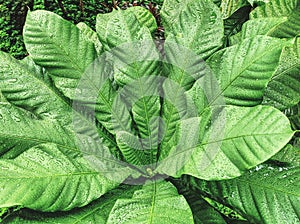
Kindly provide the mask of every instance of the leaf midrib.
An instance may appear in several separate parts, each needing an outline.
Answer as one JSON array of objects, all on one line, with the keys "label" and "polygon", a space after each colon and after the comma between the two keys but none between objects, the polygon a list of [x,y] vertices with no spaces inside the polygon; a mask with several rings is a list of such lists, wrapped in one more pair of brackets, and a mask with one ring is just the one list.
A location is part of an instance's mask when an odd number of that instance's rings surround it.
[{"label": "leaf midrib", "polygon": [[[217,99],[230,87],[232,83],[238,79],[249,67],[257,61],[262,58],[267,54],[269,54],[269,52],[271,52],[279,46],[283,44],[280,42],[277,44],[273,46],[275,47],[268,49],[270,50],[266,51],[258,57],[252,61],[250,61],[248,65],[238,73],[234,79],[229,82],[226,87],[219,92],[208,104],[206,107],[205,106],[200,114],[199,112],[199,116],[203,114],[205,110],[206,109],[210,107],[215,101]],[[233,49],[234,49],[234,47],[230,48]],[[235,56],[234,58],[236,58]]]}]

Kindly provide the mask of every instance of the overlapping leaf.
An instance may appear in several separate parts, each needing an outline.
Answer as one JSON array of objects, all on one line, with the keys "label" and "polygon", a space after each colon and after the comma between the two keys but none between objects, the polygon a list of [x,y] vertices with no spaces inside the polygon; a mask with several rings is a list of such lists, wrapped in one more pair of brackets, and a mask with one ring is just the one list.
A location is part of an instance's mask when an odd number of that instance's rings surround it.
[{"label": "overlapping leaf", "polygon": [[286,42],[282,40],[265,36],[256,36],[256,37],[243,40],[240,44],[225,49],[218,52],[208,59],[208,63],[220,84],[220,92],[216,93],[216,97],[221,96],[225,97],[226,104],[245,106],[251,106],[260,104],[263,98],[264,91],[278,64],[282,48]]},{"label": "overlapping leaf", "polygon": [[[271,107],[260,106],[254,107],[243,107],[227,106],[222,109],[216,106],[204,112],[198,122],[193,118],[189,119],[191,124],[199,124],[198,130],[191,125],[187,127],[182,127],[179,138],[185,139],[185,135],[190,136],[186,141],[190,142],[183,145],[179,144],[173,147],[169,154],[169,157],[158,167],[158,171],[170,175],[179,177],[183,174],[187,174],[206,180],[231,178],[239,176],[248,169],[265,161],[279,151],[290,140],[294,133],[291,129],[288,119],[279,111]],[[193,135],[189,129],[198,134],[198,143],[191,139]]]},{"label": "overlapping leaf", "polygon": [[299,209],[300,204],[299,167],[279,167],[266,164],[267,165],[261,165],[242,176],[231,180],[223,181],[212,181],[208,182],[197,180],[195,180],[192,185],[218,200],[219,200],[240,212],[245,217],[251,222],[258,223],[298,223],[300,218]]},{"label": "overlapping leaf", "polygon": [[286,109],[299,103],[300,101],[300,38],[297,38],[294,45],[291,47],[285,47],[282,52],[280,59],[279,66],[276,71],[269,83],[265,91],[263,100],[263,104],[271,105],[281,110]]},{"label": "overlapping leaf", "polygon": [[167,38],[166,41],[172,42],[191,50],[201,58],[205,59],[208,57],[221,47],[223,43],[223,23],[219,9],[210,1],[203,0],[199,1],[193,1],[189,0],[183,1],[173,0],[169,0],[164,2],[161,13],[162,19],[164,25]]},{"label": "overlapping leaf", "polygon": [[117,200],[110,214],[108,219],[107,224],[124,223],[152,223],[150,224],[159,223],[182,223],[193,224],[193,216],[188,204],[183,196],[178,194],[177,190],[171,183],[167,182],[155,182],[144,186],[141,190],[136,190],[131,199],[123,199],[121,198]]},{"label": "overlapping leaf", "polygon": [[88,41],[84,35],[80,33],[80,29],[71,23],[63,19],[54,13],[40,10],[41,11],[29,12],[27,16],[24,28],[24,39],[27,51],[30,53],[34,61],[39,65],[46,68],[52,76],[55,82],[55,84],[66,96],[71,98],[74,94],[74,88],[78,85],[78,80],[82,75],[87,67],[93,62],[96,56],[96,50],[93,42]]},{"label": "overlapping leaf", "polygon": [[[119,93],[128,106],[132,113],[133,119],[137,127],[138,135],[141,138],[143,150],[149,150],[154,155],[150,155],[149,161],[155,162],[158,144],[159,118],[160,110],[159,89],[161,81],[156,77],[160,74],[159,65],[159,56],[153,41],[147,24],[143,24],[140,20],[142,16],[145,12],[139,8],[135,9],[123,11],[119,10],[115,11],[110,14],[110,18],[107,24],[108,29],[106,30],[105,37],[102,37],[104,42],[113,50],[109,51],[113,58],[114,74],[114,80],[123,88]],[[101,24],[104,16],[98,16],[97,23],[99,27],[98,32],[102,30],[103,24]],[[130,152],[130,147],[125,151]],[[151,18],[154,16],[146,14]],[[121,33],[116,35],[115,31]],[[123,130],[129,132],[131,130]],[[154,26],[152,24],[150,28]],[[116,105],[116,108],[120,106]],[[121,144],[124,146],[127,144]]]},{"label": "overlapping leaf", "polygon": [[239,9],[250,4],[248,2],[247,0],[240,0],[236,1],[232,0],[222,0],[220,8],[221,8],[222,14],[223,19],[225,19],[229,17],[233,14]]},{"label": "overlapping leaf", "polygon": [[42,213],[26,209],[27,210],[21,210],[18,216],[14,216],[10,217],[2,223],[16,223],[20,224],[29,222],[35,224],[49,223],[53,224],[62,223],[74,224],[79,223],[106,223],[109,214],[117,199],[122,198],[131,198],[135,190],[137,190],[141,187],[139,186],[122,185],[117,188],[110,191],[99,199],[82,208],[78,208],[67,212],[61,213]]},{"label": "overlapping leaf", "polygon": [[[88,163],[81,158],[71,157],[61,152],[62,150],[58,144],[41,144],[31,148],[13,160],[4,159],[0,160],[0,172],[1,176],[0,189],[0,199],[1,207],[9,207],[19,205],[29,208],[44,211],[70,210],[75,207],[80,207],[87,204],[93,200],[99,197],[116,186],[116,183],[108,179],[102,174],[90,168]],[[14,192],[13,197],[10,193]]]}]

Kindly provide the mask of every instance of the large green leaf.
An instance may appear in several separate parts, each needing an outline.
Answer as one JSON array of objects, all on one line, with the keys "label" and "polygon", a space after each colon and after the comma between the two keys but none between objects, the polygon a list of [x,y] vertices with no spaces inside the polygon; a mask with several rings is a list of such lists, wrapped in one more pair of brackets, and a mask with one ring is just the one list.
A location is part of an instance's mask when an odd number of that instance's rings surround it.
[{"label": "large green leaf", "polygon": [[222,14],[223,19],[229,18],[232,15],[239,9],[250,4],[248,2],[247,0],[222,0],[221,6],[220,6]]},{"label": "large green leaf", "polygon": [[[3,194],[0,198],[0,207],[19,205],[42,210],[57,210],[70,209],[76,206],[82,206],[97,198],[115,186],[108,178],[112,178],[119,183],[130,175],[130,169],[115,159],[111,153],[114,149],[116,143],[100,129],[95,129],[94,124],[82,115],[71,109],[66,99],[51,86],[51,80],[47,80],[47,76],[39,73],[44,70],[34,65],[31,60],[20,63],[6,54],[0,53],[2,61],[0,68],[1,79],[0,86],[1,93],[0,118],[0,138],[1,144],[0,148],[3,177],[1,184],[3,184]],[[73,188],[84,196],[64,197],[65,201],[58,199],[57,194],[65,185],[64,178],[72,183],[73,179],[68,177],[70,171],[75,173],[75,178]],[[85,172],[93,174],[98,188],[90,191],[86,185]],[[15,197],[9,196],[12,188],[17,186],[24,192],[16,193]],[[45,202],[51,195],[50,190],[54,190],[53,197],[49,202],[55,202],[53,207]],[[72,127],[73,122],[79,122],[76,134]],[[41,197],[43,201],[38,201],[36,196],[45,191],[46,193]],[[91,168],[88,162],[92,161],[99,172]],[[64,159],[67,159],[66,164],[59,166]],[[31,192],[24,196],[30,185]],[[83,178],[76,174],[83,171]],[[43,165],[50,165],[45,171]],[[63,180],[57,179],[61,173]],[[78,120],[73,120],[75,113]],[[107,137],[104,143],[103,136]],[[65,165],[71,168],[68,171]],[[30,159],[25,159],[31,155]],[[118,175],[115,174],[118,169]],[[57,198],[57,202],[53,201]]]},{"label": "large green leaf", "polygon": [[82,208],[76,208],[70,211],[66,212],[47,213],[43,213],[27,209],[23,209],[19,212],[7,218],[3,223],[20,224],[26,223],[41,224],[47,223],[52,224],[67,224],[90,223],[106,223],[108,217],[110,212],[114,205],[117,199],[122,198],[131,198],[135,190],[137,190],[141,187],[139,186],[120,185],[119,187],[110,191],[97,200]]},{"label": "large green leaf", "polygon": [[295,9],[299,2],[298,0],[273,0],[271,1],[266,1],[266,3],[262,4],[254,9],[251,13],[250,16],[251,20],[252,18],[269,17],[278,17],[287,16]]},{"label": "large green leaf", "polygon": [[[59,131],[62,132],[60,125],[67,129],[73,129],[75,118],[80,124],[77,129],[76,132],[87,134],[89,130],[99,135],[102,140],[102,144],[106,145],[113,152],[117,146],[111,137],[105,131],[97,130],[93,130],[94,124],[86,118],[72,109],[69,102],[57,91],[52,82],[42,68],[34,64],[32,60],[29,58],[21,63],[4,53],[0,53],[0,57],[2,62],[0,66],[0,89],[6,102],[11,103],[4,106],[7,108],[12,104],[10,113],[20,117],[14,119],[19,122],[14,122],[13,116],[8,116],[8,121],[10,126],[9,131],[3,127],[3,133],[11,133],[11,140],[4,143],[0,146],[2,154],[9,151],[8,158],[18,154],[27,149],[26,144],[31,145],[30,141],[40,137],[41,139],[48,140],[58,141],[66,136],[60,134]],[[18,139],[14,137],[17,134],[31,136],[26,143],[26,139]],[[46,130],[49,124],[49,129],[53,128],[51,136]],[[23,124],[24,132],[19,131],[19,126]],[[15,142],[24,142],[21,146]],[[69,146],[75,145],[68,142]],[[16,107],[22,110],[20,111],[16,110]],[[25,120],[22,121],[23,116]]]},{"label": "large green leaf", "polygon": [[208,63],[220,84],[220,92],[215,94],[216,98],[220,96],[224,97],[227,104],[246,106],[252,106],[260,104],[262,100],[264,91],[278,64],[282,48],[285,42],[276,38],[273,38],[265,36],[257,36],[253,38],[243,40],[240,44],[229,47],[216,53],[211,57],[209,58]]},{"label": "large green leaf", "polygon": [[[274,108],[266,106],[246,107],[227,106],[223,108],[216,106],[210,109],[205,111],[200,118],[190,118],[186,125],[181,125],[181,129],[177,131],[179,138],[186,139],[183,144],[179,144],[173,147],[168,156],[157,168],[157,172],[179,177],[183,174],[187,174],[206,180],[231,178],[239,176],[248,169],[267,160],[285,146],[290,140],[294,133],[291,129],[289,121],[281,112]],[[195,135],[199,135],[197,143],[193,140]]]},{"label": "large green leaf", "polygon": [[0,89],[6,100],[12,104],[25,110],[30,111],[32,115],[40,119],[54,119],[60,121],[63,125],[68,125],[72,122],[71,117],[71,109],[68,103],[60,97],[59,93],[54,91],[49,80],[44,80],[47,78],[41,67],[35,65],[29,57],[22,64],[9,55],[3,52],[0,52]]},{"label": "large green leaf", "polygon": [[28,12],[23,32],[25,44],[27,50],[37,64],[46,68],[51,75],[55,82],[55,84],[66,96],[71,98],[74,93],[74,88],[78,85],[78,80],[85,71],[85,70],[94,60],[96,56],[96,52],[94,44],[86,39],[86,36],[80,32],[80,29],[71,23],[63,19],[59,16],[51,12],[40,10],[32,12]]},{"label": "large green leaf", "polygon": [[[70,210],[75,207],[80,207],[87,204],[93,200],[99,197],[117,185],[109,180],[100,173],[90,168],[87,162],[80,158],[73,158],[64,154],[58,145],[54,144],[40,144],[31,148],[13,160],[0,159],[0,172],[1,176],[0,189],[0,207],[9,207],[19,205],[29,208],[45,211]],[[12,196],[11,192],[14,192]]]},{"label": "large green leaf", "polygon": [[283,23],[279,25],[271,32],[270,36],[289,38],[294,37],[300,34],[300,23],[299,19],[300,15],[300,2],[298,2],[298,4],[296,8],[288,15],[287,19],[288,20]]},{"label": "large green leaf", "polygon": [[51,75],[55,85],[62,91],[64,95],[85,105],[95,111],[97,118],[107,130],[114,134],[116,130],[130,130],[131,126],[129,111],[126,113],[125,105],[117,98],[118,107],[120,111],[116,111],[113,106],[115,95],[110,78],[111,67],[105,63],[105,56],[96,59],[96,51],[94,45],[87,36],[92,31],[88,29],[85,33],[77,27],[53,13],[44,11],[36,11],[29,13],[25,24],[24,37],[26,46],[34,61],[38,64],[46,68]]},{"label": "large green leaf", "polygon": [[163,223],[167,224],[180,223],[185,224],[183,223],[192,224],[193,222],[193,216],[188,204],[183,196],[178,194],[177,190],[171,183],[163,181],[164,182],[156,182],[143,186],[142,190],[136,190],[131,199],[125,199],[121,198],[117,200],[110,214],[108,219],[107,224],[112,224],[119,223],[117,224],[128,223],[134,224],[147,223],[151,224],[158,223]]},{"label": "large green leaf", "polygon": [[300,102],[300,38],[296,38],[294,46],[290,47],[285,47],[282,52],[280,59],[279,66],[276,71],[272,78],[268,84],[264,94],[263,103],[267,105],[271,105],[281,110],[288,108],[297,104]]},{"label": "large green leaf", "polygon": [[240,33],[238,33],[230,38],[231,45],[241,42],[243,39],[247,38],[254,37],[257,35],[266,35],[270,36],[274,29],[275,31],[279,25],[286,21],[287,21],[287,17],[269,17],[267,18],[261,18],[253,19],[248,21],[243,25],[242,30]]},{"label": "large green leaf", "polygon": [[172,42],[191,50],[201,58],[206,59],[223,45],[223,23],[220,11],[216,5],[209,0],[194,1],[190,0],[181,1],[175,0],[165,0],[161,12],[162,21],[164,25],[167,38],[166,41]]},{"label": "large green leaf", "polygon": [[248,27],[244,27],[246,33],[243,33],[243,36],[249,37],[258,34],[265,34],[276,37],[281,37],[289,38],[297,36],[300,32],[300,24],[299,20],[300,6],[300,2],[296,0],[290,0],[286,1],[278,0],[274,0],[276,1],[271,1],[256,8],[251,14],[251,19],[248,23]]},{"label": "large green leaf", "polygon": [[300,201],[300,192],[299,167],[279,167],[266,164],[267,165],[261,165],[242,176],[231,180],[223,181],[209,181],[209,182],[193,179],[193,186],[208,194],[215,199],[223,203],[228,205],[238,211],[252,223],[299,223],[300,215],[299,211]]}]

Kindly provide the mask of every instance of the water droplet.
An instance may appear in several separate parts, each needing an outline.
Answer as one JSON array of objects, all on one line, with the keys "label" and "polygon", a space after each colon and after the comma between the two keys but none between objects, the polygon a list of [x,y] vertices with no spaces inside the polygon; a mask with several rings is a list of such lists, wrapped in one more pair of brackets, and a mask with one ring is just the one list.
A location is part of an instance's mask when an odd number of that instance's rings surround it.
[{"label": "water droplet", "polygon": [[6,80],[10,83],[14,83],[18,81],[18,79],[17,78],[13,78],[8,80]]},{"label": "water droplet", "polygon": [[20,122],[22,120],[17,116],[12,116],[12,119],[17,122]]}]

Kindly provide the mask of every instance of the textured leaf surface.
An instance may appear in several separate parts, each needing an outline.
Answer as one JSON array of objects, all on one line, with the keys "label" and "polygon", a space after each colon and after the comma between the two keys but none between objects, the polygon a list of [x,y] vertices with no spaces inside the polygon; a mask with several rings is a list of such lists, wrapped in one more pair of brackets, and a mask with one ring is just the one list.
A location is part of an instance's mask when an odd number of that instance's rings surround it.
[{"label": "textured leaf surface", "polygon": [[290,120],[293,128],[296,130],[300,130],[300,103],[298,103],[298,104],[291,108],[287,108],[289,109],[285,110],[285,113]]},{"label": "textured leaf surface", "polygon": [[165,1],[161,11],[162,21],[165,27],[166,41],[173,42],[186,48],[191,50],[201,58],[205,59],[208,57],[221,47],[223,43],[223,23],[220,11],[217,6],[210,1],[206,0],[195,1],[187,0],[184,1],[172,0]]},{"label": "textured leaf surface", "polygon": [[219,81],[220,85],[220,92],[216,94],[216,96],[221,95],[224,97],[227,104],[246,106],[253,106],[261,103],[264,91],[278,64],[280,55],[284,42],[276,38],[272,38],[264,36],[256,36],[255,38],[245,39],[238,45],[233,46],[220,51],[215,54],[209,59],[208,63],[213,71],[213,73]]},{"label": "textured leaf surface", "polygon": [[288,108],[295,105],[300,102],[300,38],[296,38],[294,46],[290,47],[285,47],[282,52],[280,59],[279,65],[275,73],[269,83],[265,91],[263,100],[263,104],[271,105],[281,110]]},{"label": "textured leaf surface", "polygon": [[192,224],[193,222],[193,216],[188,204],[183,196],[178,194],[177,190],[171,183],[167,182],[155,182],[145,186],[140,190],[136,190],[131,199],[118,199],[115,204],[110,214],[108,219],[107,224],[124,223],[152,223],[166,223],[164,224],[180,223],[185,224],[183,223]]},{"label": "textured leaf surface", "polygon": [[135,15],[138,21],[140,26],[142,27],[143,26],[147,27],[150,31],[152,33],[154,33],[156,31],[157,27],[156,20],[149,10],[146,9],[142,7],[137,6],[135,7],[131,7],[127,9],[128,14],[130,12],[131,12]]},{"label": "textured leaf surface", "polygon": [[78,85],[78,80],[85,71],[86,68],[92,63],[96,56],[96,52],[94,44],[86,39],[85,35],[81,34],[80,29],[71,23],[63,19],[59,16],[51,12],[40,10],[32,12],[28,12],[24,29],[24,39],[27,50],[37,64],[47,69],[52,76],[55,82],[55,85],[68,97],[72,97],[74,93],[74,88]]},{"label": "textured leaf surface", "polygon": [[298,4],[294,10],[289,14],[286,21],[278,26],[278,27],[271,32],[270,36],[289,38],[294,37],[300,34],[300,23],[299,19],[300,15],[300,2],[298,2]]},{"label": "textured leaf surface", "polygon": [[289,144],[281,150],[274,156],[270,159],[286,164],[290,166],[300,166],[300,148],[298,148],[290,144]]},{"label": "textured leaf surface", "polygon": [[300,216],[299,212],[300,198],[299,174],[300,170],[299,167],[290,168],[267,165],[261,165],[242,176],[231,180],[223,181],[213,181],[207,182],[199,180],[195,180],[193,184],[196,187],[212,196],[217,200],[232,207],[238,211],[251,222],[258,223],[298,223]]},{"label": "textured leaf surface", "polygon": [[0,52],[0,89],[5,99],[12,104],[23,109],[31,112],[36,118],[45,119],[49,118],[59,120],[62,124],[69,125],[71,122],[71,111],[69,106],[66,101],[63,100],[58,93],[54,91],[49,80],[44,80],[46,77],[41,67],[37,66],[28,58],[26,62],[21,63],[16,60],[4,52]]},{"label": "textured leaf surface", "polygon": [[[141,145],[144,150],[150,151],[148,160],[154,162],[156,159],[155,155],[158,147],[158,138],[160,106],[159,89],[161,81],[157,77],[160,73],[159,55],[152,40],[151,34],[147,27],[143,27],[136,15],[140,15],[140,13],[146,13],[139,9],[123,11],[119,10],[111,13],[111,19],[108,23],[109,28],[106,32],[105,40],[110,48],[117,47],[110,52],[113,56],[114,72],[114,80],[123,88],[119,93],[126,103],[132,114],[133,120],[136,125],[137,133],[141,140]],[[127,154],[130,151],[126,150],[126,157],[132,159],[137,156]],[[98,15],[98,23],[101,23],[102,15]],[[122,32],[119,36],[113,31]],[[127,145],[124,141],[122,146]],[[131,132],[128,129],[123,131]]]},{"label": "textured leaf surface", "polygon": [[[90,168],[82,159],[77,159],[67,156],[61,152],[60,147],[54,144],[41,144],[28,150],[13,160],[0,160],[0,168],[1,178],[0,186],[1,190],[0,195],[0,207],[8,207],[16,205],[21,205],[25,207],[45,211],[68,210],[75,207],[83,206],[102,195],[117,185],[104,177],[103,175]],[[9,194],[13,191],[13,195]]]},{"label": "textured leaf surface", "polygon": [[270,1],[266,1],[266,3],[261,5],[261,6],[256,7],[255,10],[252,11],[249,18],[271,17],[275,17],[288,16],[296,7],[299,1],[297,0],[274,0]]},{"label": "textured leaf surface", "polygon": [[270,36],[274,29],[275,31],[279,25],[286,21],[287,21],[287,17],[270,17],[268,18],[261,18],[253,19],[248,21],[243,25],[242,30],[241,32],[231,37],[231,45],[238,43],[243,39],[247,38],[254,37],[257,35],[266,35]]},{"label": "textured leaf surface", "polygon": [[[212,107],[210,111],[206,110],[199,119],[199,130],[191,127],[182,127],[179,133],[184,134],[181,138],[185,138],[185,134],[190,137],[185,141],[193,142],[190,129],[199,135],[198,142],[175,146],[170,153],[166,161],[158,167],[158,172],[164,173],[179,177],[183,174],[187,174],[206,180],[231,178],[239,176],[248,169],[267,160],[285,146],[294,134],[290,127],[288,119],[279,111],[271,107],[259,106],[249,108],[245,107],[226,106],[221,111],[219,107]],[[180,169],[184,163],[184,167],[180,170]]]},{"label": "textured leaf surface", "polygon": [[[9,131],[3,129],[4,133],[11,133],[11,140],[8,142],[2,138],[3,142],[0,148],[1,155],[9,151],[10,155],[6,154],[6,158],[13,157],[18,154],[27,149],[25,145],[36,138],[44,138],[43,143],[47,139],[53,141],[64,138],[64,132],[60,126],[64,126],[65,129],[72,129],[75,116],[80,124],[77,129],[78,132],[83,133],[93,130],[94,133],[98,133],[104,144],[113,151],[116,146],[112,138],[104,132],[99,130],[94,132],[93,128],[93,124],[80,114],[75,111],[71,108],[70,104],[54,86],[51,80],[41,67],[35,65],[31,59],[29,58],[21,63],[4,53],[0,53],[1,60],[0,71],[0,89],[5,100],[11,104],[5,104],[5,111],[7,118],[3,115],[2,118],[7,120],[9,127]],[[14,138],[15,134],[31,136],[30,141],[26,142],[27,138],[23,139]],[[48,133],[47,129],[53,128],[53,136]],[[23,128],[24,132],[18,130],[21,124]],[[19,144],[22,140],[24,144]],[[23,117],[26,120],[22,121]],[[75,144],[70,144],[71,147]]]},{"label": "textured leaf surface", "polygon": [[[255,20],[255,18],[261,19],[256,22],[262,21],[264,25],[268,20],[264,22],[263,18],[267,19],[268,18],[287,18],[287,20],[282,23],[278,24],[268,31],[268,35],[283,38],[281,37],[289,38],[297,36],[300,32],[300,24],[299,20],[300,12],[300,2],[297,0],[289,0],[285,1],[281,0],[274,0],[262,5],[255,8],[250,15],[250,18]],[[252,30],[255,32],[255,29]],[[258,29],[261,30],[261,28]]]},{"label": "textured leaf surface", "polygon": [[81,22],[76,25],[79,28],[82,35],[85,36],[86,40],[90,41],[90,42],[94,43],[96,51],[99,56],[103,51],[101,42],[99,41],[97,33],[86,24],[82,22]]},{"label": "textured leaf surface", "polygon": [[97,15],[96,30],[102,43],[104,44],[106,50],[111,49],[125,43],[132,41],[136,41],[141,40],[141,34],[138,34],[141,27],[142,27],[150,33],[154,31],[156,22],[154,18],[151,13],[144,9],[139,7],[132,7],[131,9],[125,10],[114,10],[110,13]]},{"label": "textured leaf surface", "polygon": [[148,151],[148,154],[143,148],[143,146],[138,137],[127,132],[118,132],[117,134],[117,138],[116,138],[118,146],[127,162],[134,165],[145,165],[150,164],[151,160],[150,151]]},{"label": "textured leaf surface", "polygon": [[22,224],[25,223],[42,224],[46,223],[53,224],[67,224],[90,223],[106,223],[109,214],[117,199],[122,198],[131,198],[135,190],[137,190],[141,187],[137,186],[120,185],[119,187],[110,191],[97,200],[82,208],[77,208],[67,212],[59,213],[42,213],[26,209],[21,210],[17,215],[14,215],[3,222],[4,223]]}]

